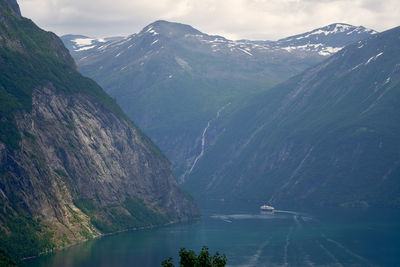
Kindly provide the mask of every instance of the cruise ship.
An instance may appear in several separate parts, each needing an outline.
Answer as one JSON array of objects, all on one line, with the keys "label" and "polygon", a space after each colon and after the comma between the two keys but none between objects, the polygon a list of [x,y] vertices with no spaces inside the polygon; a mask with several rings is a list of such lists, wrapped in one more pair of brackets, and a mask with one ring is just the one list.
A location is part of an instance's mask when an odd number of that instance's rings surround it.
[{"label": "cruise ship", "polygon": [[274,207],[267,205],[262,205],[260,208],[261,211],[272,212],[274,211]]}]

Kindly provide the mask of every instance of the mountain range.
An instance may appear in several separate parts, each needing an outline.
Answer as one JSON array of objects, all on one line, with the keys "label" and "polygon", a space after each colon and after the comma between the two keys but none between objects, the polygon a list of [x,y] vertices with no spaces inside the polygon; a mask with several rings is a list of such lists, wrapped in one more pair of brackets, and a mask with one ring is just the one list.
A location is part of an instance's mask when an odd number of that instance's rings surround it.
[{"label": "mountain range", "polygon": [[290,207],[299,206],[398,206],[398,170],[399,162],[397,135],[398,109],[393,99],[397,99],[397,29],[381,33],[359,26],[337,23],[276,41],[229,40],[220,36],[210,36],[187,25],[158,21],[145,27],[140,33],[108,41],[64,36],[64,41],[77,61],[80,71],[98,81],[118,101],[129,116],[138,118],[137,122],[170,158],[181,183],[200,200],[212,199],[251,200]]},{"label": "mountain range", "polygon": [[191,196],[178,186],[177,180],[201,202],[208,200],[266,202],[280,208],[298,208],[328,206],[361,207],[400,206],[400,116],[400,27],[380,33],[361,27],[338,23],[276,41],[231,40],[203,33],[188,25],[158,20],[131,36],[99,39],[76,35],[58,37],[37,27],[32,21],[22,17],[16,0],[0,0],[0,264],[8,254],[17,259],[32,256],[109,233],[191,220],[200,216]]},{"label": "mountain range", "polygon": [[357,207],[380,206],[399,206],[400,196],[400,138],[400,104],[400,26],[349,45],[317,65],[246,102],[242,109],[232,114],[227,114],[212,130],[217,137],[187,179],[185,185],[198,199],[216,199],[267,202],[282,207],[298,208],[322,206],[346,206]]},{"label": "mountain range", "polygon": [[104,234],[128,229],[153,226],[188,220],[200,216],[196,206],[187,193],[178,187],[168,160],[152,142],[123,112],[113,99],[106,94],[95,82],[78,73],[74,61],[60,39],[54,34],[40,29],[30,20],[22,17],[16,0],[0,0],[0,209],[0,263],[6,253],[18,259],[35,255],[53,249],[66,246]]},{"label": "mountain range", "polygon": [[204,152],[204,137],[213,121],[218,117],[221,111],[232,112],[242,105],[243,100],[259,92],[264,91],[322,61],[348,44],[375,35],[375,31],[366,28],[337,23],[302,34],[275,41],[251,41],[247,40],[233,41],[220,36],[209,35],[201,32],[188,25],[157,20],[138,33],[125,37],[98,39],[72,35],[63,36],[62,39],[76,61],[80,72],[98,82],[121,106],[128,116],[134,120],[152,139],[156,143],[172,162],[176,174],[182,182]]}]

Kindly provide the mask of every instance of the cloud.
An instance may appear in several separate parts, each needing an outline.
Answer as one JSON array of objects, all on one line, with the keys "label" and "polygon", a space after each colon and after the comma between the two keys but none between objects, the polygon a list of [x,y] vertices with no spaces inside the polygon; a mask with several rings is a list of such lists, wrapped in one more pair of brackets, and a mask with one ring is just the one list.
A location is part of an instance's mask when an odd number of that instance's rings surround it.
[{"label": "cloud", "polygon": [[357,25],[361,25],[381,31],[398,25],[400,14],[400,6],[397,0],[247,0],[117,0],[110,1],[106,0],[87,1],[77,0],[20,0],[19,2],[23,15],[32,19],[41,27],[55,32],[60,35],[70,33],[101,37],[115,35],[128,35],[139,31],[148,24],[156,20],[161,19],[189,24],[205,33],[222,35],[232,39],[265,39],[274,40],[310,30],[336,22],[342,22]]}]

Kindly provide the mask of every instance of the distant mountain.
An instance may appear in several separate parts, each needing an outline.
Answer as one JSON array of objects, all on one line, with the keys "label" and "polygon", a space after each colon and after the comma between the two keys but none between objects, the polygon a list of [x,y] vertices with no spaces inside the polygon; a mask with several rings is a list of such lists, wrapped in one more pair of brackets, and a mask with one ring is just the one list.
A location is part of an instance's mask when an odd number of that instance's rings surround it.
[{"label": "distant mountain", "polygon": [[82,51],[91,49],[95,47],[101,46],[103,44],[107,42],[118,41],[123,39],[125,37],[119,37],[99,38],[95,39],[87,37],[88,36],[78,35],[65,35],[61,37],[66,47],[71,53],[75,53],[79,54]]},{"label": "distant mountain", "polygon": [[367,38],[377,33],[376,31],[360,26],[356,27],[351,25],[339,23],[335,23],[309,32],[281,39],[276,42],[276,46],[280,47],[290,52],[298,52],[302,51],[315,52],[323,56],[329,56],[337,52],[347,45]]},{"label": "distant mountain", "polygon": [[[144,28],[139,34],[148,33],[154,36],[160,35],[155,29],[162,33],[168,31],[169,36],[192,38],[204,44],[207,44],[209,50],[232,55],[245,53],[250,56],[254,53],[258,55],[267,53],[273,51],[285,50],[290,53],[303,52],[312,53],[316,53],[322,56],[330,56],[349,44],[369,37],[378,32],[361,26],[356,27],[348,24],[336,23],[301,34],[274,41],[262,41],[242,40],[234,41],[226,39],[221,36],[212,36],[202,33],[188,25],[181,24],[162,21],[158,21]],[[114,42],[123,41],[124,37],[113,37],[102,39],[96,39],[80,35],[65,35],[61,37],[69,50],[79,58],[86,56],[82,51],[99,48],[106,42]],[[135,33],[129,37],[138,36]]]},{"label": "distant mountain", "polygon": [[[191,170],[204,151],[203,136],[221,110],[233,111],[242,104],[243,100],[257,92],[263,91],[316,64],[349,43],[369,36],[375,32],[369,30],[359,31],[360,27],[335,25],[326,27],[326,31],[330,30],[329,37],[321,41],[322,45],[310,45],[306,47],[299,43],[298,36],[290,43],[289,39],[272,42],[232,41],[220,36],[207,35],[188,25],[163,21],[156,21],[143,29],[140,33],[131,35],[123,39],[106,42],[80,36],[62,36],[63,41],[69,48],[79,67],[80,72],[96,80],[111,96],[115,97],[123,109],[160,147],[172,162],[176,172],[182,179]],[[311,42],[315,39],[314,35],[307,33],[302,36],[302,40]]]},{"label": "distant mountain", "polygon": [[133,228],[151,226],[186,220],[199,216],[196,206],[186,193],[178,187],[169,162],[156,146],[129,120],[112,98],[107,95],[96,83],[78,73],[74,61],[61,41],[55,34],[41,30],[32,21],[21,16],[16,0],[0,0],[0,220],[0,253],[4,260],[4,255],[10,255],[18,259],[29,256],[34,256],[51,249],[62,247],[107,233]]},{"label": "distant mountain", "polygon": [[243,109],[227,117],[213,130],[218,138],[205,154],[187,178],[185,186],[200,199],[225,199],[266,201],[281,207],[328,206],[400,206],[400,200],[400,66],[400,26],[347,46],[320,64],[254,98],[246,103]]}]

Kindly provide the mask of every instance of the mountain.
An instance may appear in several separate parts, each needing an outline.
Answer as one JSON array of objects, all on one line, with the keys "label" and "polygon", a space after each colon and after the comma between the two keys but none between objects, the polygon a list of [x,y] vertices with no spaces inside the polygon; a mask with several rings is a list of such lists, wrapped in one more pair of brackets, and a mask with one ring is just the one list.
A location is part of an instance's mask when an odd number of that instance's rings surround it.
[{"label": "mountain", "polygon": [[107,233],[133,228],[151,226],[186,220],[199,216],[196,206],[187,194],[178,187],[169,162],[156,146],[129,120],[112,98],[107,95],[96,83],[78,73],[74,61],[60,39],[55,34],[41,30],[32,21],[21,16],[17,2],[10,0],[0,0],[0,220],[0,254],[18,258],[36,255],[54,248],[62,247]]},{"label": "mountain", "polygon": [[360,26],[356,27],[348,24],[339,23],[335,23],[321,28],[315,29],[309,32],[301,34],[278,40],[276,45],[290,52],[298,52],[302,51],[315,52],[323,56],[329,56],[339,51],[347,45],[367,38],[377,33],[376,31]]},{"label": "mountain", "polygon": [[88,50],[102,45],[107,42],[110,42],[122,40],[125,37],[118,37],[100,38],[96,38],[96,39],[81,35],[65,35],[61,38],[64,42],[65,47],[72,53],[74,54],[78,54],[82,51]]},{"label": "mountain", "polygon": [[[296,37],[291,43],[289,39],[275,42],[232,41],[220,36],[207,35],[188,25],[163,21],[157,21],[145,27],[141,32],[119,40],[107,41],[79,36],[62,36],[63,41],[69,48],[79,67],[80,72],[98,82],[111,96],[115,97],[122,108],[152,139],[170,159],[177,174],[183,179],[188,174],[204,151],[203,137],[209,126],[217,117],[221,110],[227,109],[231,112],[241,105],[244,99],[258,92],[263,91],[316,64],[348,43],[362,39],[374,33],[361,27],[334,25],[324,28],[329,37],[322,40],[322,45],[309,45],[312,49],[305,48]],[[301,36],[303,41],[313,41],[316,35],[308,33]]]},{"label": "mountain", "polygon": [[254,98],[243,105],[243,109],[220,121],[213,130],[219,138],[209,148],[187,179],[185,185],[198,199],[232,199],[246,201],[268,202],[279,207],[352,206],[399,206],[400,202],[400,115],[400,26],[347,46],[318,65]]}]

